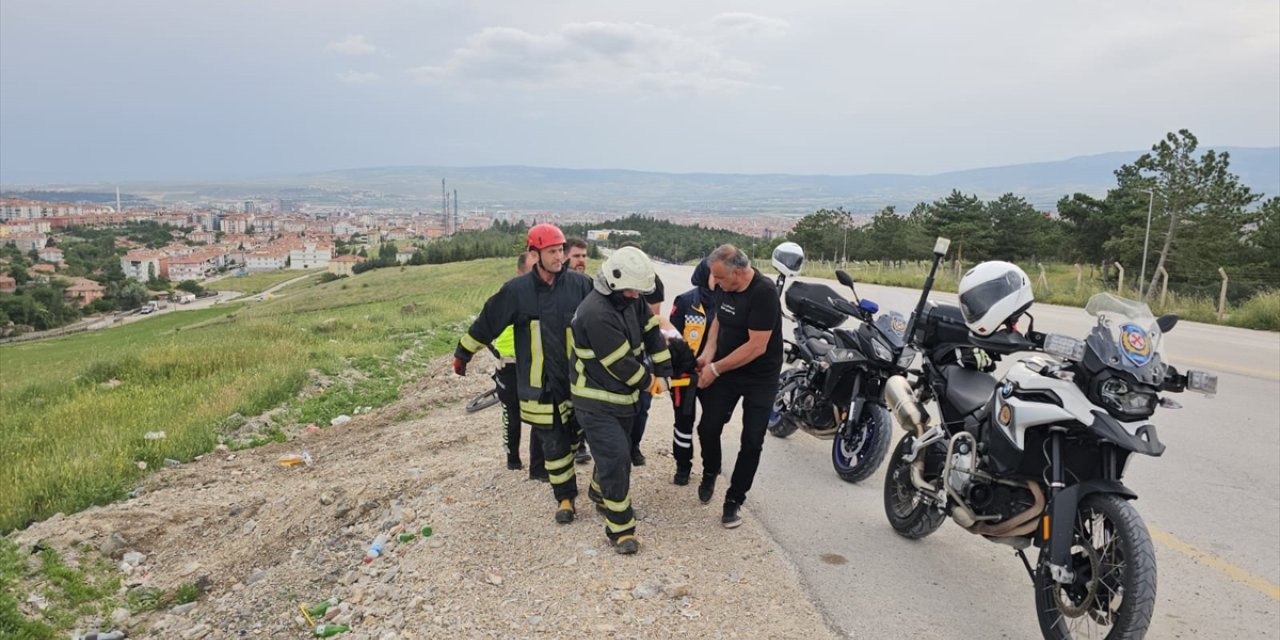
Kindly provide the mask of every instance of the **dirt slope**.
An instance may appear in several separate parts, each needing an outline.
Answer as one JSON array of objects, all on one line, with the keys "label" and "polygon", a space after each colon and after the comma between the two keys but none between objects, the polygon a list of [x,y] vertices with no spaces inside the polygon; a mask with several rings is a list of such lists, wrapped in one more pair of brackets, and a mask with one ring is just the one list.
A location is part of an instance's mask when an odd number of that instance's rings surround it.
[{"label": "dirt slope", "polygon": [[[166,588],[197,581],[210,586],[194,609],[134,615],[125,622],[132,638],[301,638],[310,635],[296,605],[339,595],[345,603],[336,619],[353,627],[344,638],[506,637],[733,638],[822,638],[834,636],[803,591],[793,569],[746,508],[744,526],[728,532],[719,526],[719,498],[705,506],[697,502],[693,485],[678,488],[669,482],[675,465],[669,455],[670,402],[656,400],[646,442],[649,464],[633,473],[633,502],[638,510],[641,553],[631,557],[616,556],[606,543],[602,520],[584,497],[590,466],[578,465],[579,520],[568,526],[555,525],[549,485],[527,480],[525,471],[506,471],[500,445],[498,408],[466,415],[460,402],[489,387],[489,361],[476,360],[465,380],[455,377],[443,358],[403,401],[323,431],[250,451],[217,453],[153,475],[139,498],[36,524],[17,535],[25,545],[43,539],[65,550],[84,542],[117,557],[129,550],[147,555],[126,582]],[[370,542],[379,532],[419,531],[429,524],[435,535],[405,543],[390,542],[384,555],[365,566],[361,561]],[[275,459],[305,448],[316,459],[310,467],[282,467]]]}]

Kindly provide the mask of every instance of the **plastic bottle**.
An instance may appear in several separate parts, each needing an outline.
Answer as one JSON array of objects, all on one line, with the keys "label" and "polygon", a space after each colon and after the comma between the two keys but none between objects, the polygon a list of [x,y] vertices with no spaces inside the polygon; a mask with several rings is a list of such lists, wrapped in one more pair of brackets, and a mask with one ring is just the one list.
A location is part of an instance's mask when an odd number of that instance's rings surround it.
[{"label": "plastic bottle", "polygon": [[319,625],[314,629],[313,636],[320,638],[328,638],[349,631],[349,627],[345,625],[331,624],[326,624],[322,625]]},{"label": "plastic bottle", "polygon": [[379,534],[374,540],[370,547],[368,552],[364,559],[364,563],[368,564],[381,555],[387,540],[387,536],[384,534]]}]

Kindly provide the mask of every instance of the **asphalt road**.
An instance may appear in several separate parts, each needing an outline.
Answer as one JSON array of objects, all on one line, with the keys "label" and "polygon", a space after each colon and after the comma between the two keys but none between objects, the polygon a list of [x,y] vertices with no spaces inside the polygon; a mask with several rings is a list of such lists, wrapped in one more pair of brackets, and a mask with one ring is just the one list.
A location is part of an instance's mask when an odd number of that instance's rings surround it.
[{"label": "asphalt road", "polygon": [[[1153,420],[1168,451],[1160,458],[1133,457],[1125,481],[1140,497],[1135,504],[1155,540],[1158,566],[1158,601],[1148,638],[1262,638],[1280,635],[1280,419],[1280,334],[1182,322],[1164,338],[1164,353],[1175,366],[1205,369],[1219,374],[1219,393],[1213,399],[1189,392],[1176,396],[1185,409],[1159,410]],[[798,568],[810,592],[836,629],[850,637],[909,638],[1039,638],[1030,579],[1012,550],[969,533],[950,521],[923,541],[909,541],[895,535],[883,516],[883,468],[859,486],[843,482],[831,470],[831,443],[799,432],[784,440],[767,435],[761,464],[747,504],[749,514],[762,521]],[[1081,309],[1037,304],[1033,309],[1039,330],[1085,337],[1094,320]],[[857,290],[882,306],[908,314],[920,294],[916,290],[864,285]],[[691,267],[658,265],[669,299],[686,289]],[[737,416],[724,431],[726,477],[737,452]],[[657,447],[670,417],[656,411],[646,438],[646,448]],[[935,293],[933,300],[954,303],[954,294]],[[713,506],[718,505],[727,480],[722,479]],[[894,443],[903,434],[895,428]]]}]

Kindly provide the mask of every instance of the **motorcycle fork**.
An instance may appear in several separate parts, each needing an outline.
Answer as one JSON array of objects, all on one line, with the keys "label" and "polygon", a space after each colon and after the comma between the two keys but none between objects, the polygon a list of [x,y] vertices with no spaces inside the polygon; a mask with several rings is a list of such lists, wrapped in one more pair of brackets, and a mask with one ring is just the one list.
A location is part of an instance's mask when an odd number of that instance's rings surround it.
[{"label": "motorcycle fork", "polygon": [[858,424],[866,400],[860,394],[860,388],[863,380],[861,375],[857,375],[854,380],[850,396],[853,399],[851,403],[848,415],[841,426],[843,436],[847,439],[852,436],[852,425]]},{"label": "motorcycle fork", "polygon": [[[1051,513],[1055,519],[1066,517],[1074,520],[1075,514],[1061,513],[1055,508],[1059,495],[1065,487],[1064,476],[1061,460],[1061,451],[1065,430],[1061,427],[1051,427],[1050,432],[1050,459],[1048,500],[1045,514],[1041,522],[1042,536],[1049,548],[1049,566],[1053,579],[1060,584],[1071,583],[1075,577],[1069,565],[1071,540],[1074,534],[1074,522],[1062,523],[1048,521]],[[1056,536],[1066,536],[1066,540],[1057,540]]]}]

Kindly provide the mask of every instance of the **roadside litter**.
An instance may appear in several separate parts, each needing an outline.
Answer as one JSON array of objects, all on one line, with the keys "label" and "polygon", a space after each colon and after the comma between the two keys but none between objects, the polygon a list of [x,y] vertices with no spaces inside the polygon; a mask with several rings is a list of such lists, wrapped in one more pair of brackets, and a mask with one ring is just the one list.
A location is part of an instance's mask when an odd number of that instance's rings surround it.
[{"label": "roadside litter", "polygon": [[330,421],[331,426],[338,426],[346,423],[352,420],[351,416],[343,414],[345,415],[340,415],[334,418]]},{"label": "roadside litter", "polygon": [[104,632],[93,632],[82,635],[74,636],[75,640],[120,640],[127,637],[125,631],[115,630]]},{"label": "roadside litter", "polygon": [[364,563],[368,564],[381,555],[387,540],[387,536],[384,534],[379,534],[372,543],[364,559]]},{"label": "roadside litter", "polygon": [[316,627],[313,633],[314,637],[323,638],[327,638],[332,637],[350,630],[349,626],[334,624],[324,624]]},{"label": "roadside litter", "polygon": [[285,466],[295,466],[299,465],[310,466],[313,464],[314,460],[308,451],[304,450],[299,454],[287,454],[280,456],[277,460],[278,464]]},{"label": "roadside litter", "polygon": [[165,431],[152,431],[144,434],[144,439],[152,441],[157,440],[165,439],[167,436]]}]

